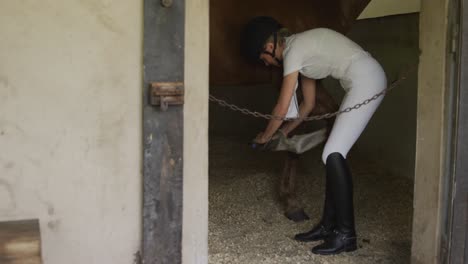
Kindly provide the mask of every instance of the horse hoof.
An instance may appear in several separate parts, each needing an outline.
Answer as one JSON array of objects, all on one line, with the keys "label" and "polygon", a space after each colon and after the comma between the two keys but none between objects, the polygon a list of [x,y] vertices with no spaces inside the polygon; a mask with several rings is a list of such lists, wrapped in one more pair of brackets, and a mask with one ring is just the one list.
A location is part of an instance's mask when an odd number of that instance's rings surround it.
[{"label": "horse hoof", "polygon": [[300,222],[305,221],[310,219],[310,217],[305,213],[303,209],[300,209],[292,212],[288,212],[285,214],[288,219],[293,221],[296,222]]}]

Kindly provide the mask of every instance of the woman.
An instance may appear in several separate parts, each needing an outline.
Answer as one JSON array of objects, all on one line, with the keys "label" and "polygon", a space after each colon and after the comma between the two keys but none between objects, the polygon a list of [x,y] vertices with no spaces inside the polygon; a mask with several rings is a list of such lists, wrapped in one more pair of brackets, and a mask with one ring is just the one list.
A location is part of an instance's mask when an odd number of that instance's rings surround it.
[{"label": "woman", "polygon": [[[315,80],[331,76],[339,81],[346,94],[340,106],[340,110],[360,103],[385,89],[387,84],[385,73],[379,63],[358,45],[338,32],[323,28],[319,28],[292,35],[271,17],[256,17],[247,24],[242,34],[242,50],[245,56],[251,60],[278,67],[283,67],[283,80],[280,95],[271,115],[279,117],[291,117],[291,112],[303,118],[309,115],[315,105]],[[325,242],[311,249],[314,254],[328,255],[357,250],[354,216],[352,177],[346,161],[347,154],[362,132],[383,98],[382,96],[362,107],[337,116],[323,151],[322,158],[326,168],[326,188],[323,214],[320,222],[309,231],[295,236],[296,241],[316,241],[323,240]],[[259,144],[266,144],[281,126],[284,121],[272,118],[264,131],[257,136],[254,141]],[[295,93],[299,76],[301,81],[304,99],[296,112],[291,105],[296,104]],[[286,135],[301,123],[301,118],[284,125],[280,130]]]}]

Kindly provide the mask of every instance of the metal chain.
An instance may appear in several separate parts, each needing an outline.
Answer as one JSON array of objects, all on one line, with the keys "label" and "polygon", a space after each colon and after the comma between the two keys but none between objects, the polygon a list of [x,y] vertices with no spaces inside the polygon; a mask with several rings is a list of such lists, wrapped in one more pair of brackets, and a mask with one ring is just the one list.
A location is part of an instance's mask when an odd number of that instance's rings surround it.
[{"label": "metal chain", "polygon": [[[310,116],[302,119],[305,121],[309,121],[325,119],[334,117],[341,114],[350,112],[350,111],[358,109],[365,105],[366,105],[393,89],[404,80],[407,80],[407,75],[416,69],[416,67],[412,67],[403,75],[399,78],[391,83],[387,88],[367,99],[362,102],[350,107],[334,112],[316,116]],[[301,118],[288,118],[276,116],[269,114],[265,114],[250,110],[246,108],[242,108],[230,103],[226,102],[225,100],[219,99],[212,95],[209,95],[209,100],[217,103],[221,106],[226,107],[234,111],[240,112],[243,114],[266,119],[269,120],[271,119],[288,121],[295,120]]]}]

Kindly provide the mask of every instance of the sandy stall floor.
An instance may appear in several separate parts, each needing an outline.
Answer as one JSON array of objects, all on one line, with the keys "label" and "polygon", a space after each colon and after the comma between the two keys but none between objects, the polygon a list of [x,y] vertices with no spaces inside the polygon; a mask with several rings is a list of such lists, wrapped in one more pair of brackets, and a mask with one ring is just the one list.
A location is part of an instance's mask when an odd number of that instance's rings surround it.
[{"label": "sandy stall floor", "polygon": [[359,249],[354,252],[331,256],[318,256],[311,253],[310,249],[320,242],[300,243],[292,239],[295,233],[306,231],[319,220],[322,209],[324,178],[324,168],[320,160],[320,147],[307,153],[301,157],[298,169],[298,196],[312,220],[301,223],[293,223],[283,216],[283,210],[277,199],[277,183],[284,161],[285,153],[257,152],[250,150],[244,141],[236,139],[215,138],[210,138],[209,233],[209,264],[234,263],[256,264],[265,263],[304,263],[339,264],[354,263],[358,264],[393,263],[401,264],[410,263],[412,200],[413,185],[408,176],[392,175],[365,158],[353,153],[348,157],[353,175],[355,191],[355,210]]}]

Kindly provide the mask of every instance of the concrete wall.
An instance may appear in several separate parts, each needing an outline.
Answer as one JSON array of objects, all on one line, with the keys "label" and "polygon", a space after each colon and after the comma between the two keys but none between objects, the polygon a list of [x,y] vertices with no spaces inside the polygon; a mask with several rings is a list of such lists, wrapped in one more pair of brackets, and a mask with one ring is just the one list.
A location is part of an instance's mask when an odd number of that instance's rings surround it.
[{"label": "concrete wall", "polygon": [[141,230],[141,112],[142,2],[119,0],[89,0],[67,1],[51,0],[33,1],[2,0],[0,6],[0,221],[29,218],[40,218],[44,264],[132,263],[134,253],[138,250]]}]

